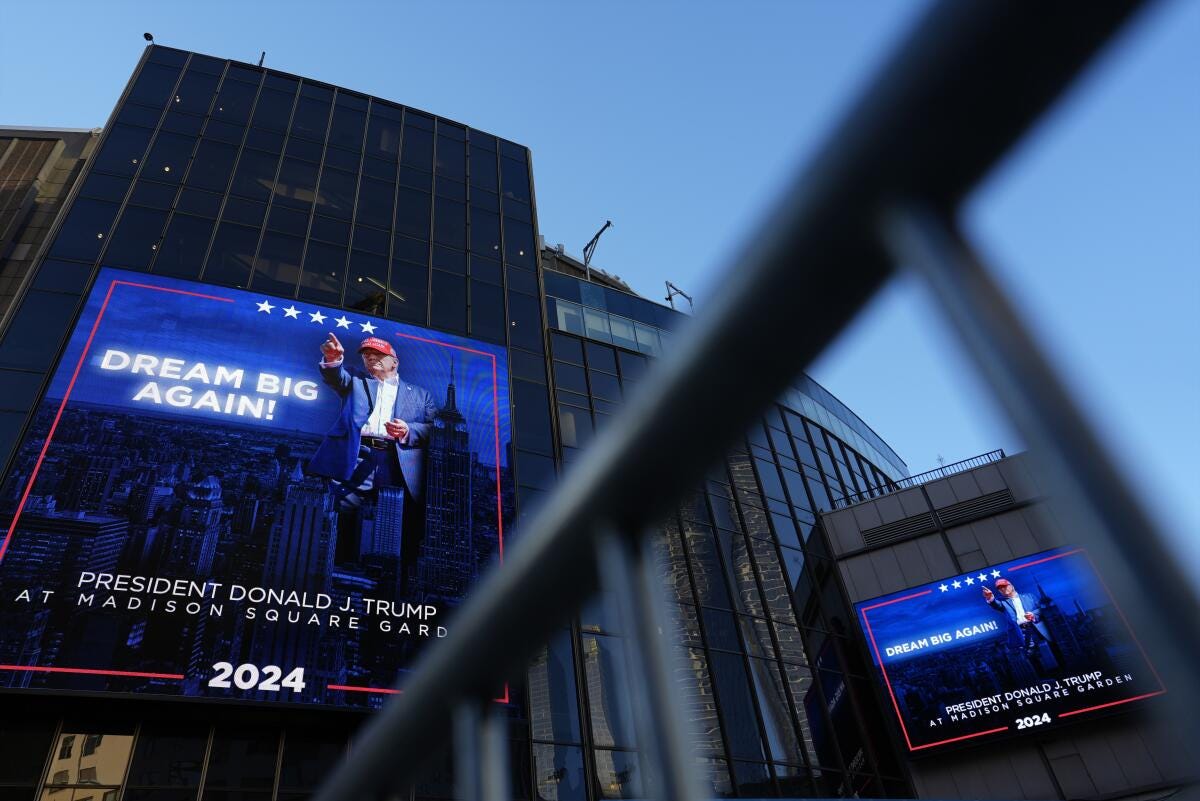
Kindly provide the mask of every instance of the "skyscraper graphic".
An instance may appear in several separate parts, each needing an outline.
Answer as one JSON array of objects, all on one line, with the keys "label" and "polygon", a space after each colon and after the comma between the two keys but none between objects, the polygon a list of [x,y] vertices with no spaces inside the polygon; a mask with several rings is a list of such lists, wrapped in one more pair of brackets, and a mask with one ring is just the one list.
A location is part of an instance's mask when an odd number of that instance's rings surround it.
[{"label": "skyscraper graphic", "polygon": [[472,578],[474,559],[474,544],[471,514],[471,460],[468,423],[456,406],[455,365],[452,360],[445,405],[435,416],[428,454],[428,479],[425,538],[418,566],[419,584],[427,593],[457,600],[464,594]]},{"label": "skyscraper graphic", "polygon": [[222,488],[216,476],[210,475],[198,482],[184,484],[175,491],[181,502],[170,512],[157,537],[157,558],[155,562],[159,569],[177,575],[189,575],[202,578],[210,575],[221,529],[222,499]]}]

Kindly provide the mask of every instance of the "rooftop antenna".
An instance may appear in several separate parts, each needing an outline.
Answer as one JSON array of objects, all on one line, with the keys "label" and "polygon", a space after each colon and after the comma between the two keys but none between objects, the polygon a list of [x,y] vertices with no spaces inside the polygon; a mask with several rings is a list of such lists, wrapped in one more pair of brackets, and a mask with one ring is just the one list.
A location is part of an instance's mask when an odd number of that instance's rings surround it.
[{"label": "rooftop antenna", "polygon": [[262,68],[265,58],[265,50],[261,52],[260,58],[257,65]]},{"label": "rooftop antenna", "polygon": [[674,297],[680,296],[687,300],[689,304],[689,312],[694,312],[694,307],[693,298],[668,280],[665,283],[667,290],[666,300],[674,311],[675,307]]},{"label": "rooftop antenna", "polygon": [[154,42],[154,38],[151,32],[144,32],[143,37],[147,42],[152,43]]},{"label": "rooftop antenna", "polygon": [[590,261],[600,237],[608,228],[612,227],[612,223],[609,219],[585,246],[583,250],[585,273],[586,278],[590,283]]}]

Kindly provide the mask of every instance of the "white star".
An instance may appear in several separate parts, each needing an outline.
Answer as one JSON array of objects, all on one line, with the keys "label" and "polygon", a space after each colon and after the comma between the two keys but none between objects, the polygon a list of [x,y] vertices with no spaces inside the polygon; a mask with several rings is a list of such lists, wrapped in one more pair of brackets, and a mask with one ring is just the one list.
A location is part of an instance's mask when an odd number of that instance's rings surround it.
[{"label": "white star", "polygon": [[981,572],[982,573],[977,577],[980,583],[982,583],[986,582],[987,578],[987,574]]},{"label": "white star", "polygon": [[993,570],[991,574],[992,577],[995,578],[999,577],[1001,575],[1000,571],[996,570]]},{"label": "white star", "polygon": [[966,585],[970,586],[974,583],[974,579],[970,576],[966,576],[965,581]]},{"label": "white star", "polygon": [[275,307],[270,304],[268,300],[265,300],[257,304],[257,310],[260,312],[264,312],[270,314],[271,310]]},{"label": "white star", "polygon": [[375,332],[376,328],[374,325],[368,322],[363,322],[365,323],[360,323],[361,330],[365,333],[372,334]]},{"label": "white star", "polygon": [[963,585],[958,580],[954,580],[953,582],[952,580],[952,587],[956,589],[961,587]]},{"label": "white star", "polygon": [[337,324],[337,327],[349,329],[351,321],[343,316],[338,318],[334,318]]},{"label": "white star", "polygon": [[285,318],[298,318],[300,312],[293,305],[284,309]]},{"label": "white star", "polygon": [[939,590],[944,593],[948,591],[948,589],[949,589],[947,585],[943,583],[943,584],[939,586]]},{"label": "white star", "polygon": [[310,313],[309,312],[310,320],[311,321],[318,324],[323,323],[326,318],[326,316],[317,311],[311,313]]}]

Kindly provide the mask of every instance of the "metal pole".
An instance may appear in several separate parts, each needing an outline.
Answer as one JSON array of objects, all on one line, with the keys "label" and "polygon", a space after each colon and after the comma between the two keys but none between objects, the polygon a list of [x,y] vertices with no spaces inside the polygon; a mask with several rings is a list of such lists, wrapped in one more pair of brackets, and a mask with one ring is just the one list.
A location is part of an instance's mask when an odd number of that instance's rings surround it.
[{"label": "metal pole", "polygon": [[467,700],[459,704],[454,713],[454,736],[455,754],[454,765],[456,798],[460,801],[508,801],[510,786],[507,732],[507,718],[503,707],[490,701]]},{"label": "metal pole", "polygon": [[[1194,710],[1200,709],[1194,665],[1200,664],[1200,609],[1191,579],[1183,574],[1161,534],[1129,489],[1006,297],[947,218],[927,208],[911,205],[893,208],[883,222],[885,236],[897,260],[923,278],[1013,422],[1028,443],[1039,485],[1051,489],[1048,504],[1070,528],[1065,536],[1086,544],[1147,648],[1147,654],[1158,669],[1174,701],[1165,706],[1174,713],[1181,732],[1193,729],[1192,741],[1200,734]],[[1182,626],[1169,626],[1171,620],[1183,622]]]},{"label": "metal pole", "polygon": [[661,581],[648,546],[648,536],[640,543],[610,528],[603,531],[597,543],[602,584],[609,593],[622,628],[633,634],[626,642],[630,665],[630,692],[645,782],[642,792],[645,796],[671,801],[692,801],[701,797],[691,762],[693,753],[692,739],[679,711],[684,708],[673,677],[674,658],[670,632],[659,593]]}]

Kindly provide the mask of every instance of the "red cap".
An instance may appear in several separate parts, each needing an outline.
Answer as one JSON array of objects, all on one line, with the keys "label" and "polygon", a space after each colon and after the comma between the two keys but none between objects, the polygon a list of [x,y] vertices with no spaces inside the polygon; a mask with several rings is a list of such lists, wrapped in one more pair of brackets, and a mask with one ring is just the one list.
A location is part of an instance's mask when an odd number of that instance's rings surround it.
[{"label": "red cap", "polygon": [[366,349],[372,349],[389,356],[396,356],[395,352],[391,344],[386,340],[376,337],[368,337],[362,341],[359,347],[359,352]]},{"label": "red cap", "polygon": [[995,582],[995,586],[998,590],[1002,586],[1011,586],[1011,582],[1006,579],[1001,578]]}]

